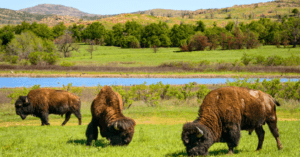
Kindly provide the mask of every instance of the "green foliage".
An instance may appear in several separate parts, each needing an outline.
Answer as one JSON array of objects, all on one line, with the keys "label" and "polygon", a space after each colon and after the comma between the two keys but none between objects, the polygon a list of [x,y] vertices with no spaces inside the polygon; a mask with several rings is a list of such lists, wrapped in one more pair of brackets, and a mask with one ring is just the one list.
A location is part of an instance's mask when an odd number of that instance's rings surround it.
[{"label": "green foliage", "polygon": [[267,57],[265,65],[266,64],[268,66],[276,66],[281,65],[285,62],[284,61],[283,57],[282,57],[278,55],[275,55]]},{"label": "green foliage", "polygon": [[40,85],[35,85],[30,88],[26,88],[26,87],[15,89],[13,93],[9,94],[7,97],[11,99],[11,104],[14,104],[15,102],[19,97],[20,96],[27,96],[30,91],[35,89],[39,89],[40,87]]},{"label": "green foliage", "polygon": [[31,52],[28,56],[29,62],[33,65],[37,65],[41,60],[42,53],[40,52]]},{"label": "green foliage", "polygon": [[21,65],[25,66],[30,65],[30,62],[28,60],[24,59],[23,59],[18,63]]},{"label": "green foliage", "polygon": [[10,63],[15,64],[17,63],[19,57],[17,56],[10,56],[9,59]]},{"label": "green foliage", "polygon": [[68,28],[63,24],[65,23],[61,22],[59,23],[53,27],[52,26],[53,37],[56,38],[65,34],[65,30]]},{"label": "green foliage", "polygon": [[195,23],[197,23],[196,26],[195,31],[199,31],[204,32],[206,27],[203,21],[200,20]]},{"label": "green foliage", "polygon": [[253,59],[253,56],[246,53],[244,53],[241,59],[241,60],[244,65],[248,65]]},{"label": "green foliage", "polygon": [[79,96],[83,95],[81,94],[83,89],[84,88],[79,87],[75,87],[71,84],[73,83],[69,83],[65,86],[66,85],[63,85],[62,90],[64,90],[75,94]]},{"label": "green foliage", "polygon": [[52,52],[48,53],[44,53],[44,54],[42,58],[45,62],[51,65],[54,65],[59,59],[59,53],[55,52]]},{"label": "green foliage", "polygon": [[75,65],[75,63],[74,62],[64,61],[60,64],[60,65],[64,67],[71,67]]},{"label": "green foliage", "polygon": [[92,39],[90,40],[100,39],[104,38],[104,37],[106,34],[106,30],[102,23],[98,22],[93,22],[93,23],[87,26],[86,29],[83,30],[82,34],[82,38],[85,39]]}]

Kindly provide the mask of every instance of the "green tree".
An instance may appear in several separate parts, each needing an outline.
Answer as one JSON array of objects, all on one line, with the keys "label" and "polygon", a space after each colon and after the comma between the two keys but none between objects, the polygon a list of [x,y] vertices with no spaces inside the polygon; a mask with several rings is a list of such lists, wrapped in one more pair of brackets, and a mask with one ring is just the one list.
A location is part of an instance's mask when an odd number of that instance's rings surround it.
[{"label": "green tree", "polygon": [[74,51],[78,51],[79,49],[79,45],[74,43],[75,40],[74,39],[70,34],[66,34],[64,35],[63,35],[58,38],[54,41],[57,46],[58,52],[59,50],[62,54],[63,52],[64,57],[71,57],[70,52],[76,50]]},{"label": "green tree", "polygon": [[81,42],[81,35],[84,28],[84,25],[82,24],[78,25],[74,23],[72,26],[69,26],[68,30],[72,35],[72,37],[76,39],[76,42]]},{"label": "green tree", "polygon": [[233,30],[235,23],[233,21],[229,21],[225,27],[226,30],[230,32]]},{"label": "green tree", "polygon": [[61,22],[59,23],[52,28],[53,36],[55,38],[59,37],[65,34],[65,32],[67,28],[64,24],[64,22]]},{"label": "green tree", "polygon": [[28,23],[25,21],[24,20],[21,24],[14,27],[14,30],[16,34],[20,34],[24,31],[26,31],[30,30],[30,25],[31,27],[30,23]]},{"label": "green tree", "polygon": [[44,39],[51,39],[52,37],[52,32],[50,28],[45,24],[38,24],[35,22],[31,24],[30,29],[33,32],[39,37],[43,38]]},{"label": "green tree", "polygon": [[196,26],[195,31],[199,31],[204,32],[206,27],[203,21],[200,20],[196,22]]},{"label": "green tree", "polygon": [[122,41],[126,40],[124,38],[124,31],[125,29],[123,24],[119,23],[118,23],[112,27],[113,31],[112,36],[113,34],[113,38],[115,42],[114,43],[115,46],[120,46],[121,48],[122,44]]},{"label": "green tree", "polygon": [[99,22],[93,22],[92,24],[88,25],[84,31],[82,33],[82,38],[85,39],[89,39],[93,40],[98,39],[102,39],[104,38],[106,34],[106,30],[103,24]]},{"label": "green tree", "polygon": [[14,55],[19,57],[19,59],[28,59],[28,55],[32,52],[39,51],[37,52],[42,52],[44,49],[43,44],[43,40],[35,35],[34,33],[30,31],[25,31],[27,32],[23,32],[19,35],[16,35],[15,39],[12,40],[6,47],[6,51],[7,55]]},{"label": "green tree", "polygon": [[7,25],[3,27],[0,29],[0,40],[2,41],[2,45],[6,46],[9,42],[15,38],[15,35],[13,31],[13,27],[11,25]]},{"label": "green tree", "polygon": [[195,34],[195,26],[188,24],[179,24],[181,25],[176,24],[171,28],[170,33],[170,37],[172,44],[172,46],[177,47],[181,46],[181,41],[188,39],[191,35]]},{"label": "green tree", "polygon": [[292,10],[292,14],[293,12],[295,17],[299,12],[300,11],[296,8],[295,8]]}]

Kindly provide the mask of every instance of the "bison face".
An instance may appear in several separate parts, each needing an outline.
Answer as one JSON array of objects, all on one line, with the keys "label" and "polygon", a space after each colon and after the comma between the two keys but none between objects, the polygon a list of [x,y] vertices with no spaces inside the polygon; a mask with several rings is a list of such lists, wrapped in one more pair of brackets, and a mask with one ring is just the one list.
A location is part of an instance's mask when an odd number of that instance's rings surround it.
[{"label": "bison face", "polygon": [[110,142],[111,145],[117,145],[121,146],[124,145],[128,145],[131,141],[134,133],[134,129],[135,123],[132,119],[128,118],[124,118],[126,119],[121,119],[114,122],[108,127],[108,132],[106,137]]},{"label": "bison face", "polygon": [[184,145],[185,145],[187,153],[189,156],[208,155],[208,150],[209,148],[213,143],[210,132],[207,130],[205,126],[195,122],[196,123],[187,123],[183,126],[182,139]]},{"label": "bison face", "polygon": [[20,115],[20,116],[23,120],[27,117],[28,113],[27,112],[30,104],[28,100],[27,96],[20,96],[15,103],[16,114],[19,115]]}]

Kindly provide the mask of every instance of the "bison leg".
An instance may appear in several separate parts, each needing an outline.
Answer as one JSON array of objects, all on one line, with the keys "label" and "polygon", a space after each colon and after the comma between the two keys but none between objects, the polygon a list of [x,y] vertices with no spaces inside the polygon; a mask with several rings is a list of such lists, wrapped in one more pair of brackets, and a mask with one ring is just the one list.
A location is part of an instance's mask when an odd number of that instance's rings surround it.
[{"label": "bison leg", "polygon": [[281,143],[279,139],[279,134],[277,126],[277,122],[276,121],[274,122],[267,122],[268,125],[270,130],[275,138],[276,140],[278,149],[280,150],[284,147],[281,145]]},{"label": "bison leg", "polygon": [[74,113],[76,117],[77,117],[79,121],[79,125],[81,125],[81,116],[80,109],[79,111],[75,111]]},{"label": "bison leg", "polygon": [[63,127],[69,120],[71,115],[71,112],[67,112],[65,118],[65,120],[62,124]]},{"label": "bison leg", "polygon": [[257,128],[256,127],[255,131],[258,137],[259,142],[258,143],[257,151],[261,149],[262,149],[262,147],[264,139],[265,131],[264,131],[262,126],[261,126]]},{"label": "bison leg", "polygon": [[48,113],[42,113],[40,119],[41,117],[42,125],[42,126],[45,125],[50,125],[50,123],[48,123]]},{"label": "bison leg", "polygon": [[228,129],[226,134],[225,137],[227,144],[229,148],[228,154],[233,154],[233,148],[237,146],[238,146],[238,145],[240,138],[241,134],[240,136],[240,126],[237,124],[235,124],[231,127],[233,128]]},{"label": "bison leg", "polygon": [[87,143],[86,145],[89,146],[91,145],[92,140],[97,140],[98,136],[98,129],[96,124],[92,119],[92,123],[91,121],[88,126],[86,131]]}]

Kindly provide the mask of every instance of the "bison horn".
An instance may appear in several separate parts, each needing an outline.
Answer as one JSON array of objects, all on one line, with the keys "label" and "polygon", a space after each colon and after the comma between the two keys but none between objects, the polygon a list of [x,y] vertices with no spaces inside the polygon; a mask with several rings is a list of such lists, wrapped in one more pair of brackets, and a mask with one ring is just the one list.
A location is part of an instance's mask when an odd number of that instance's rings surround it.
[{"label": "bison horn", "polygon": [[203,136],[203,131],[196,126],[197,130],[199,133],[197,136],[199,138]]},{"label": "bison horn", "polygon": [[117,125],[117,121],[114,125],[114,129],[116,130],[120,130],[119,129]]},{"label": "bison horn", "polygon": [[27,103],[29,102],[28,97],[25,98],[25,99],[26,104]]}]

